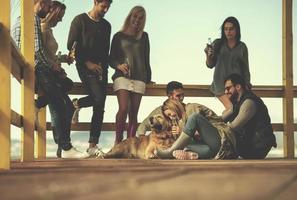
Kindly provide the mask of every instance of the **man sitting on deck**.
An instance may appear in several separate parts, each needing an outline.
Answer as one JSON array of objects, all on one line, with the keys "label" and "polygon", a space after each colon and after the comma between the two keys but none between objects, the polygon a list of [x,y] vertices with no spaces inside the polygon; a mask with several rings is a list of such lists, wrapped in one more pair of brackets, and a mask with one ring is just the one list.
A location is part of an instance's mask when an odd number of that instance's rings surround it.
[{"label": "man sitting on deck", "polygon": [[225,122],[227,122],[230,127],[235,133],[237,143],[236,145],[238,154],[243,158],[248,159],[260,159],[265,158],[268,153],[272,147],[276,147],[276,140],[272,128],[269,114],[266,106],[263,101],[252,92],[250,90],[246,90],[246,83],[240,75],[236,74],[230,74],[225,80],[225,93],[229,98],[233,104],[233,108],[228,112],[224,112],[222,117]]}]

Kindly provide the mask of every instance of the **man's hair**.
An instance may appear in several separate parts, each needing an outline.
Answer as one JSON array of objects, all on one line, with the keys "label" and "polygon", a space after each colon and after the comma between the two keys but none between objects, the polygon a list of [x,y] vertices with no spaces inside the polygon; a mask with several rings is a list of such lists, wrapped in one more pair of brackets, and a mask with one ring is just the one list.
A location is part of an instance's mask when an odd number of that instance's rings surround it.
[{"label": "man's hair", "polygon": [[34,0],[34,4],[39,3],[37,2],[47,1],[51,1],[49,0]]},{"label": "man's hair", "polygon": [[112,0],[96,0],[97,3],[102,3],[100,2],[107,1],[110,5],[112,2]]},{"label": "man's hair", "polygon": [[231,74],[228,76],[227,77],[224,82],[225,83],[229,80],[234,84],[232,85],[237,85],[237,84],[241,85],[241,86],[243,89],[246,88],[246,84],[245,81],[241,75],[234,73],[235,74]]},{"label": "man's hair", "polygon": [[175,81],[172,81],[168,83],[166,89],[166,91],[167,95],[171,94],[174,90],[179,89],[183,89],[183,84],[179,82]]}]

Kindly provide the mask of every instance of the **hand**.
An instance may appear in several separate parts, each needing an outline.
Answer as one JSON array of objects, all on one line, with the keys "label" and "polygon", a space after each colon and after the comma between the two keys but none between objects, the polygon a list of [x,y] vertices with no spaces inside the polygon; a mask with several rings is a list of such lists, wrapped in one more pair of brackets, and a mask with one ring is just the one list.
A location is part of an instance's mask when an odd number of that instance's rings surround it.
[{"label": "hand", "polygon": [[206,48],[204,49],[204,53],[205,52],[207,57],[213,58],[214,56],[214,51],[213,46],[207,44]]},{"label": "hand", "polygon": [[75,60],[74,57],[70,56],[65,54],[65,55],[62,56],[65,57],[65,60],[68,65],[72,64],[74,61]]},{"label": "hand", "polygon": [[117,67],[117,69],[123,73],[124,75],[128,75],[129,71],[129,67],[128,64],[124,63],[123,64],[119,64]]},{"label": "hand", "polygon": [[84,64],[86,64],[87,68],[95,73],[102,74],[102,68],[101,64],[91,63],[93,62],[88,61]]},{"label": "hand", "polygon": [[176,139],[180,134],[180,130],[179,126],[172,126],[171,129],[172,134]]}]

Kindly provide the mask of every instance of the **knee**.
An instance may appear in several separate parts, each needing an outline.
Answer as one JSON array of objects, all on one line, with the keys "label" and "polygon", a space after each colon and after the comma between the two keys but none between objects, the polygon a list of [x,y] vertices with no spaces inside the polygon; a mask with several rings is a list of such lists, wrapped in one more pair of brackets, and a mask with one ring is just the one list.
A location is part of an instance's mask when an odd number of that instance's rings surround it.
[{"label": "knee", "polygon": [[198,122],[203,118],[205,118],[199,113],[194,113],[191,115],[190,116],[188,119],[188,121],[192,123],[196,123],[198,120]]}]

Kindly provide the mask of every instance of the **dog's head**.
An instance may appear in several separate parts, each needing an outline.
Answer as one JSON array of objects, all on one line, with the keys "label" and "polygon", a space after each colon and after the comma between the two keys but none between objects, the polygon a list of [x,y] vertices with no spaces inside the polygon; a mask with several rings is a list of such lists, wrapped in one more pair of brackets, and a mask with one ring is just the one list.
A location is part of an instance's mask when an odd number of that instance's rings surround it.
[{"label": "dog's head", "polygon": [[160,114],[156,115],[155,115],[149,118],[149,120],[152,131],[155,131],[157,133],[163,132],[168,130],[170,128],[170,124],[164,116]]}]

